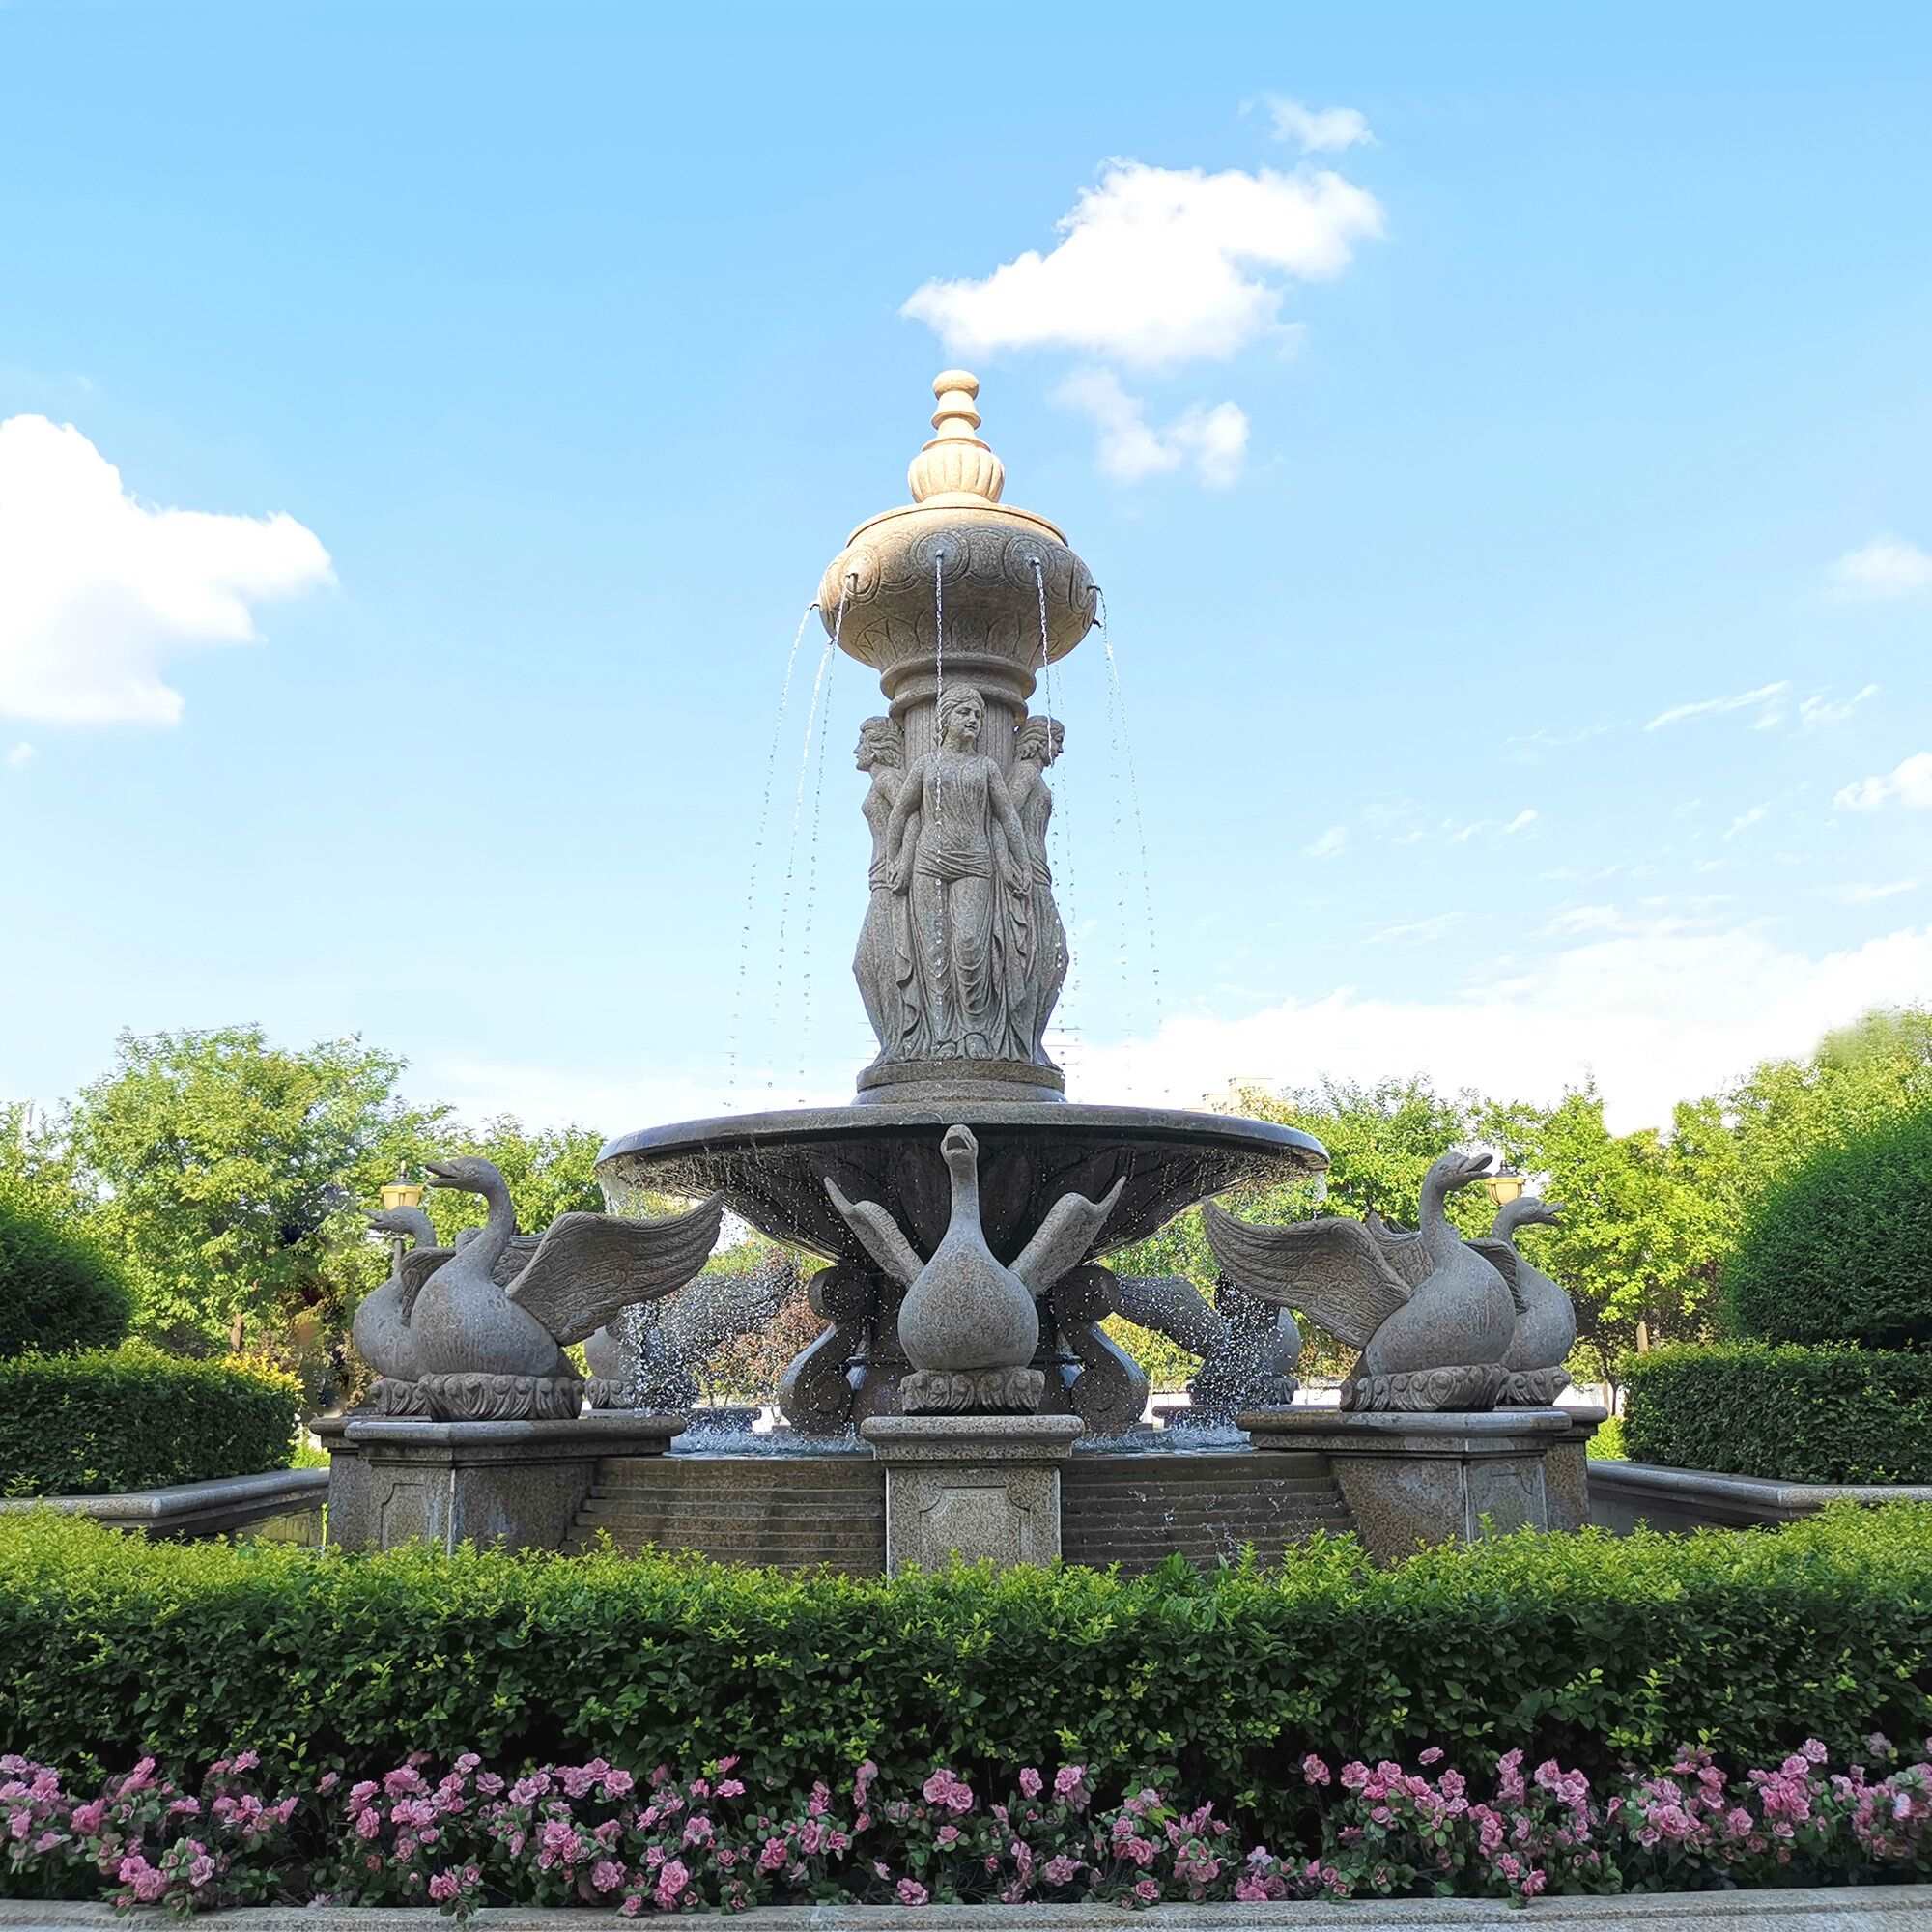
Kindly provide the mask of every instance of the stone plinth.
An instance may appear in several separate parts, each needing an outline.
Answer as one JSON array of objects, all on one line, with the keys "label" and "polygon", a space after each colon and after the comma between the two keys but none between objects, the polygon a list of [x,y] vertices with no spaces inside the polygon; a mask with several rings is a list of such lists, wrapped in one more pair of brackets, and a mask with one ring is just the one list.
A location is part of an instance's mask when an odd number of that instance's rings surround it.
[{"label": "stone plinth", "polygon": [[989,1560],[1001,1568],[1023,1563],[1049,1565],[1061,1556],[1061,1470],[1084,1426],[1078,1417],[1050,1415],[876,1416],[861,1424],[861,1433],[886,1469],[887,1574],[911,1565],[936,1569],[955,1555],[966,1561]]},{"label": "stone plinth", "polygon": [[[685,1416],[613,1411],[566,1420],[458,1423],[358,1415],[350,1417],[339,1442],[362,1468],[350,1478],[355,1541],[338,1533],[331,1507],[330,1541],[345,1547],[383,1548],[423,1538],[452,1549],[460,1542],[554,1550],[564,1546],[605,1458],[658,1455],[685,1426]],[[332,1471],[343,1460],[343,1448],[329,1442]]]},{"label": "stone plinth", "polygon": [[376,1417],[379,1412],[373,1406],[343,1413],[327,1414],[314,1420],[310,1428],[328,1456],[325,1542],[331,1547],[360,1549],[376,1541],[370,1500],[369,1473],[360,1448],[347,1440],[347,1426],[354,1420]]},{"label": "stone plinth", "polygon": [[1565,1417],[1569,1425],[1567,1434],[1551,1448],[1545,1462],[1545,1481],[1549,1529],[1556,1530],[1578,1530],[1590,1520],[1589,1466],[1586,1446],[1608,1416],[1607,1408],[1593,1406],[1560,1406],[1555,1411]]},{"label": "stone plinth", "polygon": [[1495,1531],[1551,1527],[1545,1466],[1549,1452],[1567,1440],[1571,1425],[1563,1412],[1552,1409],[1477,1413],[1348,1412],[1319,1408],[1280,1407],[1243,1412],[1236,1420],[1259,1450],[1318,1451],[1327,1457],[1365,1548],[1378,1562],[1391,1562],[1412,1553],[1418,1545],[1475,1539],[1488,1527]]}]

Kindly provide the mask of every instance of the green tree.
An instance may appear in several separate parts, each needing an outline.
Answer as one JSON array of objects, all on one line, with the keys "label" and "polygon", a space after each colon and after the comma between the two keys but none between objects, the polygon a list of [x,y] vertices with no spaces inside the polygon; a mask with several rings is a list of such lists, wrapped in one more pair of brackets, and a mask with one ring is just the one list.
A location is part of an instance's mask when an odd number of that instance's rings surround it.
[{"label": "green tree", "polygon": [[68,1127],[73,1169],[98,1204],[87,1218],[94,1233],[118,1257],[136,1294],[138,1331],[182,1346],[265,1341],[304,1321],[311,1329],[340,1327],[349,1298],[366,1281],[370,1264],[360,1212],[398,1163],[431,1140],[448,1110],[409,1108],[393,1093],[403,1061],[351,1037],[295,1051],[272,1046],[259,1026],[119,1037],[115,1069],[81,1092]]}]

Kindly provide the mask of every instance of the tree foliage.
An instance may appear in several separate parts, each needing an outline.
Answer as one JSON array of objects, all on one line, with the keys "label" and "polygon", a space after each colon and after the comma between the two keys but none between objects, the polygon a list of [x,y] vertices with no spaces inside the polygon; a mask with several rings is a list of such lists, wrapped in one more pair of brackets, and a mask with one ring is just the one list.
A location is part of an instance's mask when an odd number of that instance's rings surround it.
[{"label": "tree foliage", "polygon": [[112,1349],[126,1336],[132,1318],[132,1298],[116,1266],[80,1226],[50,1213],[46,1204],[16,1182],[0,1178],[0,1360],[28,1353],[66,1354],[84,1349]]}]

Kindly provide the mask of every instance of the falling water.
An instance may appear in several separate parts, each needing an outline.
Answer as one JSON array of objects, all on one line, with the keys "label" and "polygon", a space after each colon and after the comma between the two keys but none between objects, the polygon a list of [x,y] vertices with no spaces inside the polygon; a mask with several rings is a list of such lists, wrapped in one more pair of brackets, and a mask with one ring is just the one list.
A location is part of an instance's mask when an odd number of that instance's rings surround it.
[{"label": "falling water", "polygon": [[1102,645],[1109,682],[1110,707],[1118,714],[1120,738],[1123,750],[1134,830],[1140,859],[1142,895],[1150,978],[1154,1007],[1154,1023],[1157,1030],[1164,1015],[1156,930],[1152,903],[1147,841],[1123,689],[1108,629],[1105,598],[1098,594]]},{"label": "falling water", "polygon": [[[774,1012],[781,1010],[783,980],[787,961],[786,943],[796,867],[796,847],[814,732],[819,727],[821,697],[826,688],[835,646],[829,638],[817,665],[804,735],[787,843],[785,879],[781,897],[772,985],[772,1005]],[[776,1055],[766,1084],[768,1092],[776,1086]]]},{"label": "falling water", "polygon": [[842,586],[825,665],[825,715],[819,728],[810,838],[810,853],[803,923],[803,948],[801,976],[802,1005],[799,1030],[798,1104],[804,1104],[811,1016],[811,966],[826,748],[829,733],[830,681],[841,637],[847,599],[847,590]]},{"label": "falling water", "polygon": [[733,996],[727,1039],[726,1106],[734,1105],[744,1003],[747,988],[757,881],[769,813],[777,753],[786,713],[795,662],[806,628],[820,606],[814,601],[806,608],[786,657],[781,692],[771,737],[751,859],[744,919],[741,927],[740,962]]},{"label": "falling water", "polygon": [[935,736],[938,729],[938,719],[944,696],[944,624],[943,567],[945,553],[943,547],[934,550],[935,611],[935,656],[936,677],[934,722]]}]

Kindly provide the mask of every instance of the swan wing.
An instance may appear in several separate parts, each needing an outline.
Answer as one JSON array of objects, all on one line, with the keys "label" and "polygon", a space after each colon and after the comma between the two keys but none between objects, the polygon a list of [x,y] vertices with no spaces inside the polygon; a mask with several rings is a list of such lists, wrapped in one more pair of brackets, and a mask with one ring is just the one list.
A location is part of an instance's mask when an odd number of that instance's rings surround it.
[{"label": "swan wing", "polygon": [[1502,1278],[1509,1290],[1517,1314],[1521,1315],[1527,1312],[1518,1274],[1519,1255],[1509,1240],[1486,1236],[1466,1240],[1464,1245],[1488,1263]]},{"label": "swan wing", "polygon": [[874,1262],[895,1280],[909,1288],[924,1265],[896,1223],[881,1205],[871,1201],[853,1203],[829,1177],[823,1181],[830,1200]]},{"label": "swan wing", "polygon": [[1066,1272],[1084,1261],[1099,1237],[1123,1188],[1124,1176],[1097,1202],[1073,1191],[1061,1197],[1047,1212],[1032,1239],[1011,1265],[1011,1271],[1036,1296],[1049,1291]]},{"label": "swan wing", "polygon": [[541,1245],[543,1236],[519,1234],[510,1239],[493,1270],[493,1278],[498,1287],[508,1291],[531,1261]]},{"label": "swan wing", "polygon": [[582,1341],[627,1307],[666,1295],[696,1275],[710,1256],[722,1224],[723,1197],[715,1195],[696,1208],[673,1218],[647,1221],[596,1213],[571,1212],[559,1217],[542,1236],[533,1255],[507,1292],[508,1299],[535,1320],[561,1345]]},{"label": "swan wing", "polygon": [[1411,1294],[1434,1272],[1435,1264],[1430,1258],[1424,1237],[1419,1231],[1398,1230],[1383,1222],[1371,1221],[1365,1224],[1381,1257],[1402,1279]]},{"label": "swan wing", "polygon": [[412,1318],[416,1299],[433,1275],[455,1255],[455,1248],[418,1246],[404,1254],[398,1276],[401,1286],[399,1302],[401,1318],[406,1325]]},{"label": "swan wing", "polygon": [[1359,1222],[1342,1218],[1321,1218],[1280,1227],[1260,1227],[1244,1223],[1210,1201],[1203,1205],[1204,1227],[1211,1252],[1231,1281],[1263,1300],[1298,1310],[1337,1339],[1358,1348],[1364,1347],[1383,1321],[1406,1304],[1409,1291],[1405,1279],[1384,1256],[1375,1236]]},{"label": "swan wing", "polygon": [[1196,1354],[1206,1354],[1227,1347],[1230,1324],[1210,1307],[1194,1284],[1184,1276],[1170,1275],[1154,1277],[1116,1277],[1114,1294],[1116,1311],[1127,1320],[1164,1335]]}]

